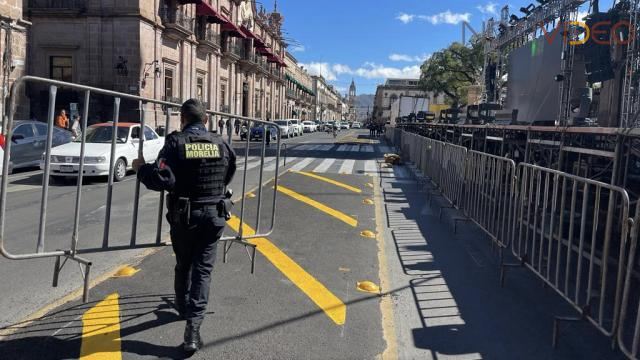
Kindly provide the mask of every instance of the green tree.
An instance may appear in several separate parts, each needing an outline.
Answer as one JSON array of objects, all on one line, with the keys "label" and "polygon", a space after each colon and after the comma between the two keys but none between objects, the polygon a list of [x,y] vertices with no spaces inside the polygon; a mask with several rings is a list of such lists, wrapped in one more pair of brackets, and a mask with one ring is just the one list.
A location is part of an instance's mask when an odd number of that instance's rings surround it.
[{"label": "green tree", "polygon": [[484,60],[483,43],[479,37],[475,37],[471,39],[471,46],[466,46],[457,42],[453,43],[448,47],[433,54],[421,67],[421,76],[420,83],[424,90],[432,92],[438,95],[443,94],[447,97],[447,103],[457,107],[466,105],[466,97],[468,87],[479,83],[481,77]]}]

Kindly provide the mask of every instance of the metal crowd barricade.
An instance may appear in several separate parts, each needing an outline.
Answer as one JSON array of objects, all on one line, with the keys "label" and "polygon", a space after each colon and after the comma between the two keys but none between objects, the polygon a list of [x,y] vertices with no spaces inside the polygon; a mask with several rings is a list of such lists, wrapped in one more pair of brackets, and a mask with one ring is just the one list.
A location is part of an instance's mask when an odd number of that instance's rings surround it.
[{"label": "metal crowd barricade", "polygon": [[[130,241],[128,245],[112,245],[110,239],[110,231],[113,195],[115,158],[122,99],[136,101],[140,111],[140,136],[137,154],[142,155],[144,150],[145,127],[144,104],[155,104],[164,107],[165,117],[165,132],[168,133],[172,113],[182,105],[93,87],[30,76],[26,76],[16,80],[11,89],[8,118],[2,129],[6,139],[0,191],[0,254],[10,260],[22,260],[48,258],[56,258],[53,276],[53,286],[57,286],[59,273],[68,260],[74,261],[83,266],[82,273],[84,280],[84,302],[88,301],[89,278],[92,261],[80,256],[82,254],[155,247],[168,245],[163,241],[164,203],[164,193],[160,194],[155,241],[150,243],[139,243],[137,236],[140,194],[140,182],[136,180]],[[5,246],[5,223],[7,212],[7,193],[13,126],[19,92],[26,83],[48,86],[49,96],[47,121],[48,125],[40,206],[39,223],[36,251],[32,253],[14,254],[8,251]],[[54,121],[57,92],[60,87],[84,93],[84,106],[82,116],[82,134],[78,165],[73,165],[77,180],[73,225],[68,248],[51,251],[46,249],[46,228],[51,170]],[[105,205],[105,215],[102,245],[97,248],[80,248],[79,243],[81,204],[85,162],[86,132],[91,96],[96,95],[113,98],[113,113],[109,163],[110,167]],[[241,201],[239,209],[240,228],[236,236],[225,236],[220,240],[225,243],[225,258],[233,242],[244,245],[251,259],[251,273],[255,268],[255,254],[256,246],[246,240],[269,236],[275,228],[277,191],[280,166],[281,132],[275,123],[208,110],[208,115],[225,117],[246,121],[248,125],[257,124],[269,128],[277,134],[276,160],[270,228],[261,231],[261,213],[264,185],[263,180],[266,148],[266,135],[260,149],[261,165],[259,169],[258,197],[255,234],[244,234],[245,212],[245,193],[247,189],[247,165],[250,149],[249,138],[245,144]],[[209,120],[209,130],[214,122]]]},{"label": "metal crowd barricade", "polygon": [[639,353],[640,339],[640,263],[637,257],[638,245],[638,240],[640,233],[640,202],[637,202],[635,210],[635,217],[631,223],[630,238],[628,250],[629,254],[626,264],[624,287],[620,311],[620,317],[617,336],[617,342],[620,349],[625,355],[631,359],[640,359]]},{"label": "metal crowd barricade", "polygon": [[469,151],[466,158],[465,185],[464,198],[462,206],[465,216],[473,222],[485,232],[500,249],[507,247],[511,227],[509,225],[513,218],[512,212],[516,170],[516,166],[513,160],[475,151]]},{"label": "metal crowd barricade", "polygon": [[605,335],[613,337],[617,330],[623,285],[626,256],[626,241],[631,221],[629,217],[629,196],[623,188],[522,162],[518,167],[517,194],[511,246],[514,256],[541,279],[547,285],[553,289],[580,313],[579,317],[555,317],[553,338],[555,347],[558,335],[558,322],[563,321],[575,321],[586,319]]},{"label": "metal crowd barricade", "polygon": [[441,186],[443,195],[451,202],[454,207],[459,208],[463,202],[465,175],[465,166],[467,159],[467,149],[463,147],[446,143],[442,148],[441,161]]}]

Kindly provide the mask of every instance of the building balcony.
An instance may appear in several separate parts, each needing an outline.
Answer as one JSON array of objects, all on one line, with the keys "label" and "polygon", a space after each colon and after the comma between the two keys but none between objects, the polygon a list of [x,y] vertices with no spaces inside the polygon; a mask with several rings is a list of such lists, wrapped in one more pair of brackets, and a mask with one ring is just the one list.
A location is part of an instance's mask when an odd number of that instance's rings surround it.
[{"label": "building balcony", "polygon": [[243,44],[239,44],[231,38],[226,38],[226,40],[222,41],[222,48],[223,56],[229,60],[234,62],[240,60],[242,56],[243,52]]},{"label": "building balcony", "polygon": [[273,66],[270,70],[270,74],[273,79],[280,82],[285,82],[285,79],[283,73],[279,67]]},{"label": "building balcony", "polygon": [[87,0],[31,0],[27,2],[27,8],[31,15],[49,15],[53,14],[58,15],[77,15],[86,11]]},{"label": "building balcony", "polygon": [[206,28],[201,30],[197,33],[198,47],[200,50],[211,53],[218,52],[221,48],[221,36],[214,31],[214,30],[210,28]]},{"label": "building balcony", "polygon": [[167,36],[176,40],[182,40],[186,39],[193,34],[194,26],[194,19],[186,15],[181,11],[177,9],[166,8],[161,10],[160,14]]},{"label": "building balcony", "polygon": [[252,46],[251,46],[245,42],[240,42],[240,57],[239,62],[241,66],[242,70],[249,72],[256,72],[258,69],[258,60],[256,54],[253,50]]},{"label": "building balcony", "polygon": [[287,98],[297,100],[298,98],[298,96],[295,91],[290,89],[286,89],[286,96]]}]

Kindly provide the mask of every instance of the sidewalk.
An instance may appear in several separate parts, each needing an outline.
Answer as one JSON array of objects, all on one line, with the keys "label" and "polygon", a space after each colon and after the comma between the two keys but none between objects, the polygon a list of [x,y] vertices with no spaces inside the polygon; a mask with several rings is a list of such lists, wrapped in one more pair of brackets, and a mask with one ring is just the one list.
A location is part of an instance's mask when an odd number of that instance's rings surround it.
[{"label": "sidewalk", "polygon": [[384,247],[388,268],[388,288],[383,292],[391,292],[398,354],[399,359],[609,359],[625,359],[620,352],[611,350],[610,342],[587,322],[561,323],[558,348],[554,350],[551,344],[554,315],[577,316],[576,312],[552,290],[546,287],[525,268],[509,269],[504,288],[500,288],[498,254],[491,251],[491,243],[482,231],[469,222],[458,222],[458,235],[453,233],[453,219],[463,216],[450,209],[444,210],[442,221],[438,220],[441,206],[445,205],[445,200],[435,194],[430,205],[427,201],[427,195],[434,188],[419,189],[406,167],[383,168],[382,172],[380,197],[384,198],[386,223],[384,235]]}]

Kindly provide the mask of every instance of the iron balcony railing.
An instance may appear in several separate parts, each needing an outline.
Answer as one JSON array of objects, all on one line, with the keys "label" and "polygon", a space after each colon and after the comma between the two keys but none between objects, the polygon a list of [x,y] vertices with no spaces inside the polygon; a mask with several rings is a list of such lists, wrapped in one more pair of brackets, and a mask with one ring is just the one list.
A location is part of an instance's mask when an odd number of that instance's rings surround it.
[{"label": "iron balcony railing", "polygon": [[160,15],[162,20],[165,25],[174,25],[179,27],[185,30],[192,32],[194,28],[194,19],[188,16],[180,10],[166,8],[161,10]]},{"label": "iron balcony railing", "polygon": [[70,9],[68,10],[86,8],[87,0],[32,0],[28,2],[28,8],[31,9],[44,9],[42,10],[57,9],[63,10]]},{"label": "iron balcony railing", "polygon": [[199,41],[203,41],[219,46],[221,45],[221,36],[212,29],[208,28],[198,33],[198,39]]},{"label": "iron balcony railing", "polygon": [[298,99],[299,97],[294,90],[290,89],[286,89],[286,96],[294,99]]}]

